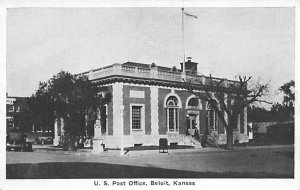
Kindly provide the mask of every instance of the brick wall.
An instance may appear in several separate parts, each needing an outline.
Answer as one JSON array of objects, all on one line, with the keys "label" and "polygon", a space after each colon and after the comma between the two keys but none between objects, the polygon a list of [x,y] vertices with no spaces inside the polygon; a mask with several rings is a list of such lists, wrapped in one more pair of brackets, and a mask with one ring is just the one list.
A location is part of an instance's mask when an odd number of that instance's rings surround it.
[{"label": "brick wall", "polygon": [[[114,121],[113,114],[113,99],[111,99],[111,101],[107,106],[107,118],[108,116],[107,123],[108,121],[107,128],[108,126],[107,133],[109,135],[113,135],[113,119]],[[112,86],[108,86],[108,88],[109,92],[113,93],[112,90],[113,92]]]},{"label": "brick wall", "polygon": [[171,91],[172,90],[168,89],[159,88],[158,90],[159,108],[158,112],[159,114],[159,135],[165,135],[167,130],[167,115],[166,111],[164,107],[164,100],[167,94],[171,93]]},{"label": "brick wall", "polygon": [[[151,117],[150,92],[150,88],[148,87],[133,86],[129,85],[124,85],[123,87],[123,91],[124,115],[124,135],[130,135],[131,130],[130,121],[131,116],[130,113],[130,104],[134,103],[139,104],[144,104],[145,108],[145,133],[143,134],[150,135],[151,133]],[[130,90],[139,91],[143,91],[144,93],[144,98],[136,98],[130,97]]]}]

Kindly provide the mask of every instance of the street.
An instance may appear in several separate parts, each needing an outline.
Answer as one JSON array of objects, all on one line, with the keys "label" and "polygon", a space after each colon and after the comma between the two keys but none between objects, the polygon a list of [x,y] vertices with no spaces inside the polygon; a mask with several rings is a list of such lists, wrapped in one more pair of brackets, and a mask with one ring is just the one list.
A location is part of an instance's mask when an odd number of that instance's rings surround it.
[{"label": "street", "polygon": [[120,152],[116,150],[111,150],[103,152],[99,154],[93,154],[91,150],[80,150],[72,152],[57,150],[37,149],[32,152],[7,152],[6,164],[7,171],[6,175],[8,179],[13,179],[34,178],[41,179],[46,178],[57,179],[80,178],[294,178],[294,145],[277,145],[275,146],[236,147],[235,150],[229,151],[213,148],[189,149],[183,149],[171,150],[167,153],[158,153],[158,150],[136,151],[130,151],[124,156],[120,156]]}]

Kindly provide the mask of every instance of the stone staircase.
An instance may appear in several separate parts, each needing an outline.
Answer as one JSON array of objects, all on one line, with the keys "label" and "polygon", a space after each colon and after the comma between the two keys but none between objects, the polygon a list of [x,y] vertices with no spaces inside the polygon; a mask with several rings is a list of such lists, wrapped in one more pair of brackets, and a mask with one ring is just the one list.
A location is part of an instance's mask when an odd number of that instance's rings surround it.
[{"label": "stone staircase", "polygon": [[220,147],[220,142],[218,142],[217,138],[213,136],[209,135],[208,135],[206,144],[211,147],[216,147],[216,148]]},{"label": "stone staircase", "polygon": [[199,140],[194,137],[191,136],[187,136],[189,139],[192,145],[196,148],[202,148],[201,143]]},{"label": "stone staircase", "polygon": [[226,135],[220,134],[218,134],[214,131],[210,131],[207,138],[207,145],[213,147],[219,147],[221,146],[219,145],[226,144]]}]

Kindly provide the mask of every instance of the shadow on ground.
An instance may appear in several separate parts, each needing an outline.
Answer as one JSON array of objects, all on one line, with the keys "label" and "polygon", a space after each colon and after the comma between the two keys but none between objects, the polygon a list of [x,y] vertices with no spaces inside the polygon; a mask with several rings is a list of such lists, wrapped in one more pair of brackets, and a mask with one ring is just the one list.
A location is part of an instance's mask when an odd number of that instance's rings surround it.
[{"label": "shadow on ground", "polygon": [[167,169],[152,167],[143,167],[111,164],[99,163],[70,162],[69,162],[52,162],[48,163],[26,164],[6,164],[6,178],[9,179],[75,179],[82,178],[80,179],[95,178],[292,178],[295,176],[273,174],[263,173],[252,173],[244,172],[240,173],[236,172],[227,172],[223,173],[211,172],[198,172],[177,170]]}]

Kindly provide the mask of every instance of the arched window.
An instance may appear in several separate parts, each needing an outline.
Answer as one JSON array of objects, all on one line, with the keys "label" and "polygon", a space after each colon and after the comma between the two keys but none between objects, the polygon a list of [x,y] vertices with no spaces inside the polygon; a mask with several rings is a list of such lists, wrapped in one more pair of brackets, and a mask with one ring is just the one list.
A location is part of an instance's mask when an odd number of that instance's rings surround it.
[{"label": "arched window", "polygon": [[188,106],[191,107],[198,107],[199,104],[198,99],[194,98],[191,98],[188,103]]},{"label": "arched window", "polygon": [[179,131],[178,130],[178,108],[179,108],[178,104],[178,100],[175,96],[171,96],[167,99],[166,103],[167,113],[167,121],[168,131],[173,132]]},{"label": "arched window", "polygon": [[207,113],[206,118],[206,123],[208,127],[208,130],[211,131],[215,131],[217,130],[216,125],[217,121],[217,117],[215,112],[212,108],[210,104],[207,103],[206,109]]}]

